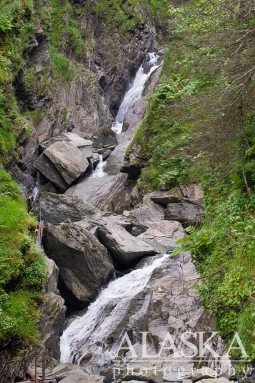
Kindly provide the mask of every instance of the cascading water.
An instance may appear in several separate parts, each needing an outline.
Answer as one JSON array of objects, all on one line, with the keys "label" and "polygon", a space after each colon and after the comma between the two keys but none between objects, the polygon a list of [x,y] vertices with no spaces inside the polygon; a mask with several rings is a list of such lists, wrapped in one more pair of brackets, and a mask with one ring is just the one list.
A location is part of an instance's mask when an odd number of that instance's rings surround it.
[{"label": "cascading water", "polygon": [[99,178],[103,177],[106,173],[104,172],[104,168],[106,164],[106,160],[104,163],[103,158],[103,156],[101,155],[99,155],[99,162],[95,170],[92,171],[92,177],[95,178]]},{"label": "cascading water", "polygon": [[35,201],[41,186],[42,186],[41,175],[39,171],[37,171],[36,180],[35,186],[33,192],[33,201]]},{"label": "cascading water", "polygon": [[76,318],[64,332],[61,338],[60,344],[61,352],[61,363],[69,362],[80,363],[88,355],[92,354],[97,356],[96,366],[101,366],[114,359],[115,354],[119,347],[118,342],[114,343],[111,348],[106,351],[108,340],[110,336],[121,322],[128,311],[131,301],[138,293],[142,291],[148,282],[152,273],[157,267],[161,266],[163,262],[170,255],[163,255],[160,257],[153,258],[149,261],[144,268],[134,270],[120,278],[111,282],[101,293],[96,301],[90,305],[86,314],[81,317]]},{"label": "cascading water", "polygon": [[[145,61],[140,67],[137,72],[135,77],[129,89],[126,93],[122,102],[115,120],[112,125],[112,130],[117,134],[121,134],[124,119],[127,113],[134,104],[142,95],[146,82],[153,72],[159,67],[158,60],[159,56],[154,53],[148,53]],[[101,157],[100,161],[92,175],[93,178],[100,178],[107,174],[103,170],[106,164]]]},{"label": "cascading water", "polygon": [[140,67],[137,72],[133,82],[130,87],[128,91],[127,91],[121,104],[118,113],[114,122],[113,121],[112,129],[116,134],[120,134],[122,130],[123,122],[126,115],[129,110],[134,104],[142,95],[146,82],[153,72],[159,67],[158,60],[159,56],[154,53],[148,53],[147,60]]}]

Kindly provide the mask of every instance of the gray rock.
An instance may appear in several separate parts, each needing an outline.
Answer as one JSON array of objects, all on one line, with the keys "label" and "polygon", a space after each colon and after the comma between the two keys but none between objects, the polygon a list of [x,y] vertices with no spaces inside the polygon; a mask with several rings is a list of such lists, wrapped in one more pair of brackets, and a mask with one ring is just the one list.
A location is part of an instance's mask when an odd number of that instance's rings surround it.
[{"label": "gray rock", "polygon": [[63,191],[65,191],[69,185],[85,172],[89,164],[85,156],[73,145],[64,141],[60,141],[53,144],[42,153],[34,163],[34,167],[42,173],[46,178],[52,182]]},{"label": "gray rock", "polygon": [[129,211],[125,211],[124,210],[123,215],[130,218],[131,219],[133,218],[138,221],[138,223],[147,227],[150,227],[152,222],[158,222],[164,220],[164,208],[160,205],[153,202],[149,202],[145,204],[144,204],[140,207],[133,209],[135,210]]},{"label": "gray rock", "polygon": [[52,371],[57,381],[57,382],[67,377],[70,373],[71,372],[75,370],[80,369],[80,367],[71,363],[64,363],[55,367]]},{"label": "gray rock", "polygon": [[103,383],[105,382],[105,378],[101,376],[97,375],[93,375],[85,373],[82,369],[78,368],[79,369],[72,369],[70,372],[66,373],[66,377],[65,378],[60,380],[61,383]]},{"label": "gray rock", "polygon": [[118,145],[118,143],[117,138],[115,133],[111,128],[107,126],[104,126],[98,130],[97,131],[92,137],[93,143],[93,147],[97,149],[101,149],[106,147],[109,146],[114,146]]},{"label": "gray rock", "polygon": [[126,266],[133,263],[132,262],[140,260],[142,257],[156,254],[156,251],[148,244],[142,240],[134,237],[129,233],[122,227],[116,224],[109,224],[98,228],[98,235],[100,240],[108,249],[111,253],[115,260],[121,265]]},{"label": "gray rock", "polygon": [[125,202],[123,196],[123,189],[125,185],[127,179],[127,175],[121,173],[115,176],[105,176],[101,178],[94,178],[90,177],[81,181],[79,184],[71,186],[65,193],[68,194],[75,195],[86,201],[92,205],[104,211],[110,211],[115,212],[117,209],[121,211],[122,206]]},{"label": "gray rock", "polygon": [[45,283],[44,288],[45,293],[43,302],[40,307],[41,317],[39,325],[39,330],[41,334],[41,346],[45,347],[46,351],[47,358],[53,358],[58,361],[60,357],[60,336],[63,331],[65,323],[65,316],[66,308],[64,304],[64,299],[61,297],[57,288],[58,278],[58,270],[54,261],[46,258],[47,264],[47,278]]},{"label": "gray rock", "polygon": [[124,375],[123,376],[122,381],[138,381],[136,382],[146,381],[149,383],[163,383],[163,375],[162,371],[158,371],[156,376],[152,371],[147,371],[147,374],[145,374],[141,373],[140,369],[131,369],[131,371],[129,370],[124,371]]},{"label": "gray rock", "polygon": [[108,149],[104,151],[103,154],[103,160],[105,160],[111,155],[112,151],[109,149]]},{"label": "gray rock", "polygon": [[68,141],[69,141],[75,146],[84,154],[87,159],[91,158],[93,155],[92,144],[94,143],[90,140],[86,140],[78,135],[79,134],[69,133],[63,133],[64,137],[66,137]]},{"label": "gray rock", "polygon": [[228,381],[228,379],[224,377],[219,377],[221,378],[204,379],[197,381],[200,383],[231,383],[229,379]]},{"label": "gray rock", "polygon": [[33,211],[37,216],[39,218],[43,219],[47,222],[55,224],[59,224],[63,222],[67,219],[73,222],[79,221],[86,217],[91,217],[95,215],[100,215],[100,211],[98,209],[77,197],[77,196],[59,194],[51,193],[42,193],[37,200],[35,206],[33,207]]},{"label": "gray rock", "polygon": [[203,222],[204,216],[204,211],[202,207],[200,205],[186,202],[183,202],[179,203],[172,203],[168,204],[166,209],[165,212],[165,219],[168,220],[175,220],[181,222],[185,227],[191,225],[199,225]]},{"label": "gray rock", "polygon": [[[164,253],[172,251],[176,246],[176,241],[181,238],[185,235],[182,225],[176,221],[170,221],[165,220],[153,223],[152,223],[149,229],[148,229],[143,233],[138,236],[146,242],[150,244],[156,251],[160,253]],[[157,251],[161,249],[161,251]]]},{"label": "gray rock", "polygon": [[203,379],[216,378],[217,376],[217,372],[211,368],[207,367],[203,367],[205,368],[198,369],[194,369],[192,375],[192,382],[196,382]]},{"label": "gray rock", "polygon": [[71,223],[66,223],[61,225],[47,224],[45,230],[44,243],[46,250],[50,257],[54,259],[59,268],[60,277],[65,289],[65,297],[66,302],[72,305],[83,308],[94,299],[97,294],[100,287],[106,283],[113,268],[106,249],[89,231],[81,227]]},{"label": "gray rock", "polygon": [[173,188],[168,191],[159,191],[153,192],[144,196],[143,201],[146,202],[150,199],[155,202],[159,203],[165,206],[166,206],[170,203],[185,202],[186,199],[188,203],[189,202],[201,202],[203,199],[204,194],[202,189],[200,185],[194,184],[189,186],[183,185],[181,185],[178,187]]}]

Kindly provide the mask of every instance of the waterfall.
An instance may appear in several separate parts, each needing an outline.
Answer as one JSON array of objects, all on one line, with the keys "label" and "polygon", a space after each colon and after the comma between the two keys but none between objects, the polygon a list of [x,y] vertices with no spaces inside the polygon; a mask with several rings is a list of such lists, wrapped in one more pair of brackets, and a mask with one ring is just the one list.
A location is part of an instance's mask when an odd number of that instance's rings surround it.
[{"label": "waterfall", "polygon": [[115,121],[113,122],[112,129],[116,134],[120,134],[122,130],[123,121],[127,113],[137,100],[141,97],[147,80],[155,70],[159,67],[158,60],[159,56],[154,53],[148,53],[145,62],[140,67],[137,72],[135,77],[128,91],[127,91],[121,104]]},{"label": "waterfall", "polygon": [[[105,174],[106,176],[106,174],[103,169],[104,169],[104,168],[106,164],[106,160],[104,163],[103,159],[103,155],[101,155],[103,154],[99,155],[99,162],[95,170],[93,170],[92,171],[92,175],[90,175],[94,178],[100,178],[104,176]],[[93,167],[91,168],[93,169]]]},{"label": "waterfall", "polygon": [[35,186],[33,190],[33,201],[35,201],[41,186],[42,186],[41,175],[41,174],[38,170],[37,172]]},{"label": "waterfall", "polygon": [[107,350],[107,340],[121,322],[128,311],[131,301],[138,293],[142,291],[148,282],[153,271],[162,264],[165,259],[170,255],[163,255],[160,257],[150,258],[150,261],[141,269],[136,269],[120,278],[111,282],[100,294],[95,302],[90,305],[85,315],[76,318],[64,332],[60,340],[61,356],[61,363],[70,362],[74,362],[79,363],[83,358],[92,353],[101,360],[100,365],[102,365],[106,362],[114,359],[116,350],[118,349],[118,344],[113,344],[112,348]]},{"label": "waterfall", "polygon": [[[153,72],[159,67],[158,60],[159,56],[154,53],[148,53],[144,62],[140,67],[137,72],[135,77],[124,97],[115,120],[112,125],[112,130],[117,134],[121,134],[124,119],[127,113],[134,104],[142,95],[146,82]],[[92,173],[92,178],[100,178],[107,174],[103,170],[106,164],[106,160],[104,163],[101,157],[100,161],[96,168]]]}]

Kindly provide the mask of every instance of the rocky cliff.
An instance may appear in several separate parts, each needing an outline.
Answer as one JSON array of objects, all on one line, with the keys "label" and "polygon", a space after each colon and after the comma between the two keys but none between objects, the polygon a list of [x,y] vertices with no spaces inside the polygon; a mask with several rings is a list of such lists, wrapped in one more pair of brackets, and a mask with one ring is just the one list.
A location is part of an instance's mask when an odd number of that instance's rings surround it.
[{"label": "rocky cliff", "polygon": [[[12,163],[10,170],[17,182],[24,185],[30,196],[33,186],[31,175],[35,175],[32,165],[38,149],[38,142],[65,131],[77,133],[84,137],[90,137],[101,127],[112,123],[124,94],[146,54],[155,47],[155,29],[152,25],[148,8],[142,8],[138,2],[135,6],[135,15],[126,4],[120,5],[112,3],[104,6],[93,1],[70,3],[66,1],[46,1],[37,5],[37,12],[45,17],[39,17],[36,24],[34,37],[26,54],[25,66],[20,70],[13,83],[16,97],[20,110],[29,120],[29,129],[33,131],[31,138],[25,139],[22,145],[24,149],[18,162]],[[82,51],[77,52],[79,41]],[[123,20],[118,19],[122,15]]]}]

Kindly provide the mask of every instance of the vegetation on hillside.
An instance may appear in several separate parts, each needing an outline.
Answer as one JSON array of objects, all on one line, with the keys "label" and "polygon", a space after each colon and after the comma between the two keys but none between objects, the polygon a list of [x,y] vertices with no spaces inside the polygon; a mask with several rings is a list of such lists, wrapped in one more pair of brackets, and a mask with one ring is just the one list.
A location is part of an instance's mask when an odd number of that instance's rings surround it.
[{"label": "vegetation on hillside", "polygon": [[21,348],[37,342],[39,337],[37,326],[39,318],[38,305],[41,301],[43,297],[42,285],[45,274],[45,261],[41,250],[37,248],[33,240],[37,223],[33,218],[28,215],[26,204],[16,183],[12,181],[10,175],[4,170],[0,168],[0,345],[3,346],[14,340]]},{"label": "vegetation on hillside", "polygon": [[170,7],[168,15],[173,27],[171,34],[172,43],[166,56],[160,84],[155,94],[151,96],[148,113],[135,138],[135,142],[141,149],[137,162],[137,167],[141,161],[147,160],[148,166],[143,169],[139,182],[139,187],[145,190],[158,189],[166,190],[180,183],[201,182],[205,192],[206,218],[202,229],[188,228],[189,236],[182,241],[184,249],[191,250],[195,264],[202,278],[199,288],[202,301],[209,311],[213,313],[217,322],[217,327],[227,343],[232,337],[234,332],[238,331],[251,360],[255,361],[255,270],[254,265],[255,243],[255,114],[254,110],[255,84],[255,47],[254,43],[255,31],[255,12],[253,0],[193,0],[189,4],[178,8]]}]

